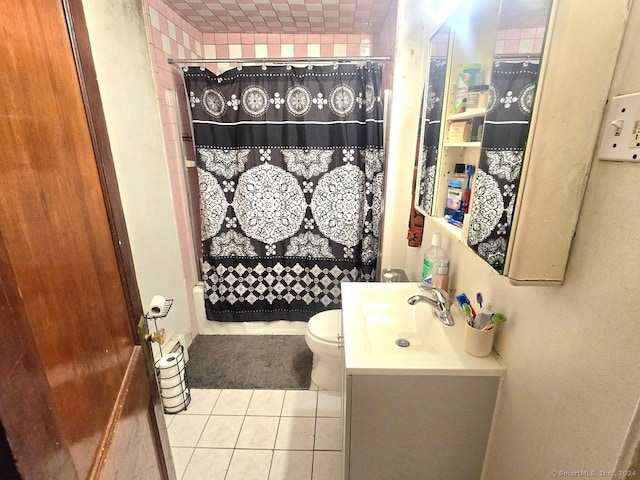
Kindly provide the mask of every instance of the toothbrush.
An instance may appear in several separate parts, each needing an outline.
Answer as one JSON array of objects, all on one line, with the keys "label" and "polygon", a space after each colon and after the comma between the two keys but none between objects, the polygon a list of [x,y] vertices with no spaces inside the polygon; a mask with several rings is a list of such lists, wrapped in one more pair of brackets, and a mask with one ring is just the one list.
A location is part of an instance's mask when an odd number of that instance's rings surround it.
[{"label": "toothbrush", "polygon": [[497,325],[506,322],[507,319],[505,315],[501,313],[495,313],[491,316],[491,320],[492,324]]},{"label": "toothbrush", "polygon": [[461,308],[465,315],[467,320],[468,325],[472,327],[473,328],[477,328],[476,324],[475,323],[475,318],[472,316],[471,311],[470,304],[464,303]]},{"label": "toothbrush", "polygon": [[474,319],[476,317],[476,313],[469,299],[464,292],[460,294],[456,295],[456,300],[462,309],[465,304],[469,305],[471,315]]},{"label": "toothbrush", "polygon": [[481,292],[478,292],[476,296],[476,299],[480,307],[481,309],[483,305],[483,296]]},{"label": "toothbrush", "polygon": [[500,313],[494,313],[491,318],[491,323],[488,324],[482,328],[483,331],[487,331],[502,323],[506,322],[506,317],[504,314]]}]

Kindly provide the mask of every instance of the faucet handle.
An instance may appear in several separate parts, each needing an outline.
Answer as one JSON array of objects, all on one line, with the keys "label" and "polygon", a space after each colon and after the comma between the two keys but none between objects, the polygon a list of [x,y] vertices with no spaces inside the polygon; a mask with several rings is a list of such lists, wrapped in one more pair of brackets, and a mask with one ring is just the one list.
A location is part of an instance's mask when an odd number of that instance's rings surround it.
[{"label": "faucet handle", "polygon": [[448,302],[449,296],[447,292],[439,288],[432,285],[420,284],[419,289],[429,292],[433,292],[435,298],[445,306],[448,306]]}]

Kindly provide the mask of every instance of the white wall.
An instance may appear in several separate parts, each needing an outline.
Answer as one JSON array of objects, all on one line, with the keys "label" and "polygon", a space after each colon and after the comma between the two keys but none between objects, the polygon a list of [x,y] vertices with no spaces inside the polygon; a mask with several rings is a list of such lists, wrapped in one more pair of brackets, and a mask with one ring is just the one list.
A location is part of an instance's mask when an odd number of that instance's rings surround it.
[{"label": "white wall", "polygon": [[[483,478],[500,480],[513,478],[534,479],[551,478],[551,471],[613,470],[640,396],[640,371],[637,345],[640,334],[636,295],[640,268],[640,194],[640,164],[602,162],[594,160],[563,286],[557,287],[513,287],[483,263],[467,248],[446,238],[445,245],[452,258],[452,282],[458,290],[473,293],[479,290],[510,318],[497,334],[496,346],[506,365],[507,373],[491,438]],[[640,43],[640,5],[634,2],[610,95],[640,91],[640,53],[633,48]],[[412,280],[419,280],[420,249],[406,247],[406,221],[408,210],[404,201],[386,205],[386,218],[397,216],[397,232],[386,231],[385,252],[399,262],[404,251],[404,267]],[[396,129],[400,136],[392,140],[394,145],[413,144],[416,133],[406,118],[406,130]],[[412,180],[405,164],[402,177],[393,180],[408,187]],[[426,221],[424,243],[428,244],[435,227]],[[407,9],[399,8],[398,26],[408,21]],[[402,87],[404,92],[417,91],[423,85],[406,83]],[[396,161],[414,162],[407,149]],[[575,82],[577,90],[588,77]],[[589,8],[584,0],[580,0],[579,8]]]},{"label": "white wall", "polygon": [[387,147],[387,162],[385,176],[384,206],[380,260],[380,267],[403,268],[406,261],[406,239],[408,228],[409,211],[412,200],[411,186],[417,142],[418,119],[420,115],[421,97],[420,85],[424,83],[426,67],[426,49],[430,32],[436,28],[437,22],[428,16],[423,2],[419,0],[399,0],[397,8],[396,39],[393,63],[394,68],[390,110],[386,121],[390,123]]},{"label": "white wall", "polygon": [[189,313],[167,167],[162,137],[160,116],[154,88],[151,66],[140,1],[114,0],[99,2],[84,0],[83,4],[107,125],[141,298],[145,312],[153,295],[158,294],[175,300],[169,315],[158,322],[158,327],[164,327],[168,334],[181,333],[190,338]]}]

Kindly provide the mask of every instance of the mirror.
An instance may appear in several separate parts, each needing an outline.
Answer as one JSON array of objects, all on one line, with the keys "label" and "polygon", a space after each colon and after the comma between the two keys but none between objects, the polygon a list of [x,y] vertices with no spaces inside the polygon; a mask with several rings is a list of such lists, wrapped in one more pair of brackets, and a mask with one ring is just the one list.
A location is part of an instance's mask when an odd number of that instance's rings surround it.
[{"label": "mirror", "polygon": [[416,193],[416,205],[422,214],[432,215],[434,187],[442,117],[442,110],[444,98],[450,38],[450,28],[448,24],[443,24],[430,39],[429,65],[423,99],[423,110],[421,124],[421,137],[418,163],[420,167],[419,174],[422,179],[420,186]]},{"label": "mirror", "polygon": [[487,0],[463,5],[431,38],[428,76],[424,94],[418,186],[415,199],[416,209],[441,225],[470,247],[499,273],[503,273],[526,150],[544,42],[552,0]]}]

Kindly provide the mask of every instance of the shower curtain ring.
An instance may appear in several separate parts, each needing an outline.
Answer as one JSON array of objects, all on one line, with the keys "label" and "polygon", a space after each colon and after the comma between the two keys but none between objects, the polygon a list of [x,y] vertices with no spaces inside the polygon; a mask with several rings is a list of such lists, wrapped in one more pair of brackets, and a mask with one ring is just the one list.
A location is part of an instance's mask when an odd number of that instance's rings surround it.
[{"label": "shower curtain ring", "polygon": [[337,61],[334,61],[333,66],[334,70],[337,70],[339,65]]},{"label": "shower curtain ring", "polygon": [[291,70],[292,69],[292,65],[291,64],[287,64],[286,67],[287,70]]},{"label": "shower curtain ring", "polygon": [[243,69],[243,65],[242,62],[238,62],[237,70],[240,71]]}]

